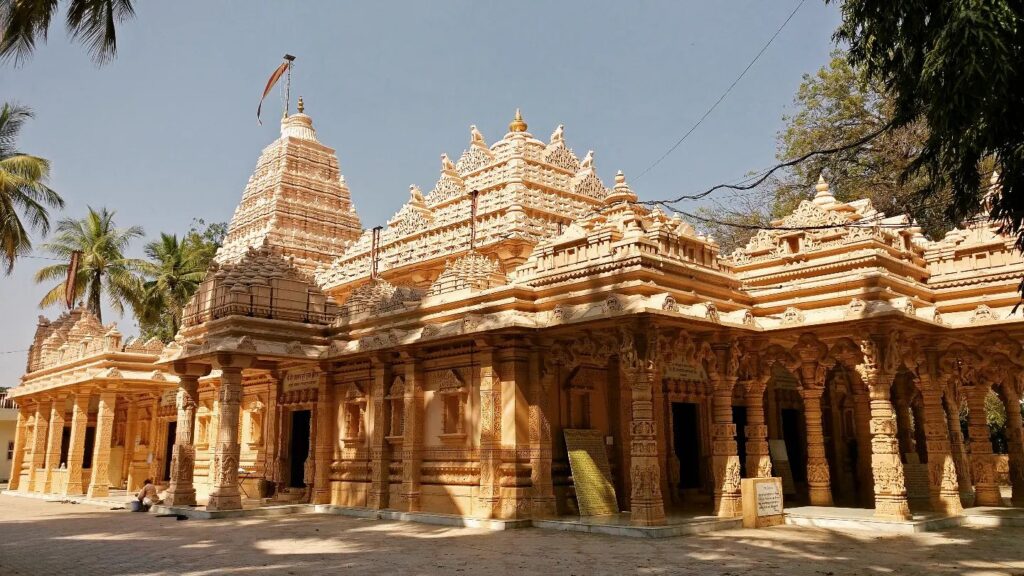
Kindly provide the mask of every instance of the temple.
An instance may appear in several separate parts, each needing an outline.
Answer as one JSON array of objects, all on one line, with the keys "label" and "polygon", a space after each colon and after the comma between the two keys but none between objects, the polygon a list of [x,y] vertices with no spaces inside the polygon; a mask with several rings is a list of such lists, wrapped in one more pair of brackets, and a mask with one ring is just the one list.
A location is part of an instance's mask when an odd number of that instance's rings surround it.
[{"label": "temple", "polygon": [[[129,341],[81,308],[39,324],[22,381],[9,394],[19,405],[11,491],[102,496],[114,488],[135,490],[149,477],[166,489],[168,505],[233,511],[253,500],[502,519],[533,519],[581,515],[564,431],[588,431],[603,445],[617,506],[638,526],[657,526],[678,509],[730,517],[740,515],[741,478],[781,476],[787,502],[872,509],[879,518],[906,519],[917,509],[958,516],[964,507],[1024,505],[1024,455],[1020,403],[1024,374],[1024,318],[1014,313],[1024,260],[999,228],[981,217],[930,242],[906,216],[881,214],[866,200],[839,202],[824,179],[794,211],[729,256],[679,216],[644,207],[621,171],[608,188],[596,174],[593,152],[581,158],[569,148],[560,125],[546,142],[534,136],[518,111],[502,137],[491,144],[472,126],[468,146],[456,161],[442,154],[438,179],[429,192],[412,185],[406,202],[381,230],[363,230],[333,150],[319,142],[311,118],[301,108],[281,121],[281,137],[263,151],[231,221],[226,242],[186,311],[179,334],[172,343]],[[994,396],[1007,413],[1005,455],[994,452],[984,410]]]}]

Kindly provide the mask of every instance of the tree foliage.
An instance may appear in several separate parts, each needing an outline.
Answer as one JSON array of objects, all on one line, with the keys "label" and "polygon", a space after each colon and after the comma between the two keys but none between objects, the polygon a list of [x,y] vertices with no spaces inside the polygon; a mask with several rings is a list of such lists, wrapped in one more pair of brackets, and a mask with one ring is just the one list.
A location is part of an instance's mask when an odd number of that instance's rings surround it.
[{"label": "tree foliage", "polygon": [[832,53],[829,63],[814,74],[805,74],[795,94],[793,112],[783,116],[784,127],[777,135],[777,157],[781,161],[797,158],[815,150],[840,148],[859,141],[880,130],[882,135],[837,153],[816,156],[790,167],[755,190],[735,193],[712,206],[703,207],[699,214],[724,224],[702,224],[718,241],[726,252],[743,245],[753,233],[752,229],[734,226],[768,226],[772,220],[789,214],[800,202],[813,196],[818,178],[822,176],[829,182],[831,192],[842,202],[868,197],[877,209],[890,215],[907,214],[921,225],[926,235],[937,238],[954,225],[944,212],[944,200],[950,196],[949,188],[939,191],[939,200],[924,197],[919,191],[928,185],[927,174],[905,176],[924,144],[928,134],[923,122],[918,121],[899,129],[883,130],[892,120],[893,106],[891,97],[882,86],[851,66],[841,51]]},{"label": "tree foliage", "polygon": [[0,264],[4,269],[5,274],[10,274],[18,257],[30,253],[32,246],[30,233],[33,229],[43,235],[48,233],[50,226],[48,208],[62,208],[64,203],[60,196],[46,185],[50,167],[47,160],[18,151],[16,144],[21,129],[25,121],[33,116],[28,108],[5,104],[0,109]]},{"label": "tree foliage", "polygon": [[177,235],[162,233],[160,239],[147,244],[145,249],[148,260],[141,267],[142,273],[140,303],[137,317],[143,338],[147,339],[155,337],[167,342],[173,339],[181,324],[183,310],[202,281],[209,266],[226,233],[226,225],[222,223],[207,224],[199,218],[179,242]]},{"label": "tree foliage", "polygon": [[1002,192],[991,200],[990,215],[1017,237],[1017,246],[1024,249],[1024,89],[1024,4],[1018,0],[965,0],[945,1],[923,0],[840,0],[843,22],[835,34],[836,41],[848,44],[848,62],[892,95],[893,129],[903,129],[921,122],[928,130],[919,154],[908,167],[908,179],[924,174],[920,192],[928,198],[940,197],[944,190],[953,190],[945,213],[954,222],[977,214],[980,199],[987,189],[980,167],[985,158],[993,158]]},{"label": "tree foliage", "polygon": [[73,283],[75,293],[74,300],[84,296],[87,308],[102,320],[101,304],[104,298],[115,311],[123,315],[126,307],[136,311],[139,306],[140,283],[136,274],[143,267],[143,262],[124,255],[134,240],[143,236],[142,227],[118,228],[114,221],[115,213],[104,208],[97,211],[90,207],[86,216],[80,219],[65,218],[58,222],[55,236],[42,247],[46,252],[64,262],[39,269],[35,276],[36,283],[57,282],[40,301],[40,307],[59,305],[65,301],[65,281],[72,252],[78,251],[82,252],[79,268]]},{"label": "tree foliage", "polygon": [[[116,32],[117,26],[135,16],[132,0],[68,0],[65,21],[67,31],[73,40],[84,44],[95,62],[99,64],[106,63],[116,55],[117,45]],[[46,42],[51,22],[56,14],[60,4],[60,0],[0,0],[0,60],[13,60],[17,64],[25,60],[33,53],[38,41]]]}]

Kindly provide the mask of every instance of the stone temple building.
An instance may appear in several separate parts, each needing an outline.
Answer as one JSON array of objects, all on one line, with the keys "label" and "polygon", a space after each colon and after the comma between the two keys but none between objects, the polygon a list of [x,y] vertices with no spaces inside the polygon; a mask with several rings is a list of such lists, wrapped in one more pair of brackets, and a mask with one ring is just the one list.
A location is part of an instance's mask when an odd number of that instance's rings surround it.
[{"label": "stone temple building", "polygon": [[[254,499],[498,519],[545,518],[580,514],[563,431],[590,430],[603,445],[618,506],[639,526],[655,526],[680,509],[726,517],[740,515],[741,477],[782,476],[787,502],[874,509],[876,517],[905,520],[916,508],[957,516],[965,506],[1005,505],[1006,483],[1014,505],[1024,505],[1024,448],[1019,405],[1024,381],[1024,321],[1013,313],[1024,265],[1011,240],[982,218],[931,242],[905,216],[880,214],[867,199],[840,203],[821,180],[811,198],[729,256],[678,216],[645,207],[620,171],[609,188],[597,175],[592,152],[581,159],[568,146],[560,125],[546,142],[533,136],[518,111],[504,136],[491,144],[472,126],[468,147],[455,161],[443,154],[437,182],[427,193],[412,185],[407,202],[381,229],[363,229],[333,149],[323,145],[303,108],[282,120],[281,136],[263,151],[230,224],[227,240],[184,316],[182,329],[171,344],[128,340],[81,308],[39,324],[21,383],[10,392],[19,405],[11,491],[105,496],[113,489],[136,490],[147,477],[166,488],[168,504],[231,511]],[[1006,407],[1006,455],[994,454],[984,409],[993,396]]]}]

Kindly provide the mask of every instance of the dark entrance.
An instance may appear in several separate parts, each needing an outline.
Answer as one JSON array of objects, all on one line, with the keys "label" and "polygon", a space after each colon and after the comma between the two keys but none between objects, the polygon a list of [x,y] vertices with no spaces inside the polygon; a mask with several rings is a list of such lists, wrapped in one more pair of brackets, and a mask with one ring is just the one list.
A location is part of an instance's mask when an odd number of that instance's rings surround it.
[{"label": "dark entrance", "polygon": [[676,455],[680,463],[680,489],[700,489],[701,483],[700,464],[701,460],[699,414],[698,405],[693,403],[672,403],[673,437]]},{"label": "dark entrance", "polygon": [[62,428],[61,444],[59,462],[59,467],[67,467],[68,463],[68,457],[71,435],[71,428],[66,426]]},{"label": "dark entrance", "polygon": [[167,436],[163,466],[163,474],[162,478],[165,480],[170,480],[171,474],[171,462],[173,454],[173,448],[176,438],[176,429],[177,425],[176,421],[168,421]]},{"label": "dark entrance", "polygon": [[84,444],[83,465],[83,469],[91,469],[94,449],[95,445],[95,437],[96,427],[87,427],[85,435]]},{"label": "dark entrance", "polygon": [[803,415],[801,411],[796,409],[781,409],[781,420],[783,436],[788,456],[792,475],[795,482],[806,482],[806,458],[804,448],[805,444],[802,425]]},{"label": "dark entrance", "polygon": [[740,465],[741,477],[747,477],[746,458],[746,442],[747,408],[744,406],[734,406],[732,409],[732,420],[736,427],[736,434],[735,439],[737,446],[737,453],[739,457]]},{"label": "dark entrance", "polygon": [[289,453],[290,457],[289,468],[289,488],[304,488],[304,465],[309,455],[310,448],[309,444],[311,425],[311,411],[307,410],[292,411],[291,422],[290,445]]}]

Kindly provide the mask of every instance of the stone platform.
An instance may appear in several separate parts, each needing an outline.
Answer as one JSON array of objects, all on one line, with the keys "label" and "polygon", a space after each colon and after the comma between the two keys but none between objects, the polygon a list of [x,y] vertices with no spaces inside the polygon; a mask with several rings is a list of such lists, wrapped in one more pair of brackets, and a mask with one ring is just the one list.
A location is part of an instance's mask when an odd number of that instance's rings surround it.
[{"label": "stone platform", "polygon": [[201,507],[155,505],[148,511],[153,514],[175,514],[184,516],[190,519],[216,519],[254,517],[267,517],[309,513],[313,512],[313,506],[306,504],[267,505],[256,502],[248,506],[244,504],[241,510],[227,510],[211,511]]},{"label": "stone platform", "polygon": [[446,514],[415,512],[405,512],[393,510],[379,510],[329,505],[315,505],[315,513],[333,514],[370,519],[404,521],[425,524],[455,527],[480,528],[499,531],[512,529],[527,528],[533,525],[531,519],[515,519],[511,520],[493,519],[478,519]]},{"label": "stone platform", "polygon": [[668,515],[667,525],[645,527],[632,524],[628,512],[614,515],[590,517],[571,517],[533,520],[532,525],[539,528],[553,530],[595,533],[640,538],[663,538],[698,534],[714,531],[740,528],[742,524],[741,518],[721,518],[713,516]]},{"label": "stone platform", "polygon": [[978,507],[966,508],[961,516],[946,516],[935,513],[914,513],[910,520],[891,520],[876,518],[872,509],[805,506],[785,509],[786,524],[798,526],[810,526],[824,528],[867,530],[883,533],[900,534],[937,531],[960,526],[991,527],[1013,526],[1024,527],[1024,509],[1008,507]]}]

